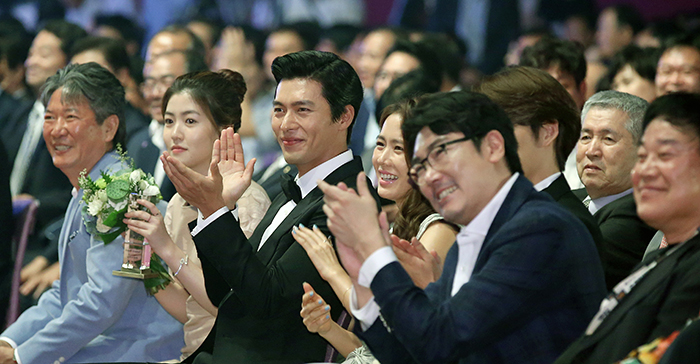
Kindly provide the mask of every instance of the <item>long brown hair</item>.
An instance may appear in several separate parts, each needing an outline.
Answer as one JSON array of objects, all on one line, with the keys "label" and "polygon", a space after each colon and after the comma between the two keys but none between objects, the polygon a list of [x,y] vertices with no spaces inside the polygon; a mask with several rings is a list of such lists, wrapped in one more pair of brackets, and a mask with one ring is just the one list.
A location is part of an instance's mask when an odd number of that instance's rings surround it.
[{"label": "long brown hair", "polygon": [[[393,229],[393,234],[403,239],[409,240],[416,235],[422,222],[426,217],[435,212],[427,199],[417,190],[412,188],[407,193],[394,222]],[[388,117],[393,114],[398,114],[402,123],[411,115],[411,110],[416,104],[416,99],[407,99],[407,100],[392,104],[384,108],[379,123],[381,128]],[[407,155],[405,152],[406,160],[406,164],[411,165]]]}]

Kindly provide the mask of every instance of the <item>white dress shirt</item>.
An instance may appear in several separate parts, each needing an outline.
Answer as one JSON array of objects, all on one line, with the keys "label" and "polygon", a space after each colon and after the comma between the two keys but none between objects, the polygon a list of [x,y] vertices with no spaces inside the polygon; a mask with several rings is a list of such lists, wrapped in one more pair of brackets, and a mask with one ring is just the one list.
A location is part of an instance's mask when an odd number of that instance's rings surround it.
[{"label": "white dress shirt", "polygon": [[[294,179],[300,188],[302,198],[306,197],[311,191],[317,187],[317,181],[325,179],[330,174],[341,166],[353,160],[353,152],[349,149],[344,152],[317,166],[302,176],[298,176]],[[278,210],[273,220],[264,232],[257,250],[261,248],[269,237],[296,206],[294,201],[290,200]],[[225,206],[204,219],[200,212],[197,221],[197,225],[192,231],[193,237],[212,222],[230,210]],[[237,220],[237,208],[232,211]]]},{"label": "white dress shirt", "polygon": [[534,185],[534,189],[540,192],[545,189],[549,187],[562,173],[558,172],[546,178]]},{"label": "white dress shirt", "polygon": [[[166,146],[163,138],[164,124],[152,119],[148,127],[149,135],[152,143],[159,149],[161,153],[166,150]],[[165,178],[165,172],[160,158],[157,158],[156,163],[154,170],[153,176],[155,181],[158,186],[162,186],[162,184]]]},{"label": "white dress shirt", "polygon": [[[514,173],[489,202],[470,223],[461,229],[457,236],[458,252],[458,260],[451,293],[452,297],[458,292],[462,285],[468,282],[475,266],[476,261],[488,230],[520,173]],[[377,273],[385,266],[398,260],[389,245],[379,249],[369,256],[361,266],[358,278],[358,284],[369,288],[372,281]],[[363,308],[357,308],[357,297],[353,287],[351,298],[351,310],[354,317],[359,320],[363,330],[367,330],[376,320],[379,315],[379,307],[372,297]]]}]

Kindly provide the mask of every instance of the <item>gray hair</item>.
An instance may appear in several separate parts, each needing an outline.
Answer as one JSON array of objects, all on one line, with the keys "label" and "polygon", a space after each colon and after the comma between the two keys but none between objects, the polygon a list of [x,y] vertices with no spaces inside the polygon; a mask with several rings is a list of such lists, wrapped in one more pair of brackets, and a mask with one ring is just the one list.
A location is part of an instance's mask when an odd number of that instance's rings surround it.
[{"label": "gray hair", "polygon": [[93,62],[82,64],[71,64],[60,70],[55,74],[47,79],[42,91],[41,100],[45,107],[55,91],[62,88],[61,95],[63,101],[69,103],[75,103],[85,98],[94,114],[98,125],[102,125],[109,116],[116,115],[119,119],[118,128],[112,143],[113,147],[120,143],[125,148],[126,130],[124,117],[126,102],[124,88],[113,74],[98,64]]},{"label": "gray hair", "polygon": [[590,108],[612,109],[616,109],[625,113],[628,118],[625,124],[625,128],[632,136],[635,144],[639,143],[641,139],[643,131],[643,127],[642,123],[644,114],[649,104],[648,102],[641,98],[630,94],[611,90],[596,93],[587,100],[583,107],[581,115],[582,125]]}]

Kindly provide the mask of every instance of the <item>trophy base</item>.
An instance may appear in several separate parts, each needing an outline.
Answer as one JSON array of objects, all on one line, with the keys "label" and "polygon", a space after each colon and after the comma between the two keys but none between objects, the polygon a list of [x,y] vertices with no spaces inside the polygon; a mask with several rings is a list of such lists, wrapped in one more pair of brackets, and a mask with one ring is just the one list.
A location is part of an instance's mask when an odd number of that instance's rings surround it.
[{"label": "trophy base", "polygon": [[135,269],[131,270],[125,269],[120,270],[114,270],[113,275],[122,277],[140,279],[156,278],[159,275],[157,273],[153,272],[149,269],[141,270]]}]

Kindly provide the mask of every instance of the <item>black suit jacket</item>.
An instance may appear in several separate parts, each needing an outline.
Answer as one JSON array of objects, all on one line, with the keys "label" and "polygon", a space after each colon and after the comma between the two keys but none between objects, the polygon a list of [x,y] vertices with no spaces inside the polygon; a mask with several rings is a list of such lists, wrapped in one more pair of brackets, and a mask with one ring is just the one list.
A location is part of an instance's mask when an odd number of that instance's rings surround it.
[{"label": "black suit jacket", "polygon": [[583,204],[572,192],[563,174],[562,174],[546,188],[543,191],[547,193],[557,202],[582,221],[590,233],[600,254],[602,246],[603,237],[597,222]]},{"label": "black suit jacket", "polygon": [[[337,321],[342,306],[329,285],[320,276],[304,250],[292,237],[292,227],[302,224],[308,227],[316,225],[326,234],[330,234],[326,224],[326,216],[322,209],[323,193],[317,187],[304,197],[267,240],[261,249],[257,251],[262,235],[286,200],[284,194],[278,195],[250,239],[246,239],[234,217],[229,212],[217,219],[197,234],[194,239],[204,272],[207,293],[214,304],[220,303],[215,326],[206,341],[191,357],[195,363],[302,363],[323,361],[328,343],[318,335],[308,331],[302,322],[299,313],[303,291],[302,282],[308,282],[330,304],[332,318]],[[359,157],[354,160],[340,166],[324,180],[331,184],[344,183],[354,188],[357,174],[363,169]]]},{"label": "black suit jacket", "polygon": [[[623,358],[632,350],[660,336],[666,336],[683,326],[687,319],[697,317],[700,305],[700,236],[696,236],[682,246],[675,252],[663,260],[643,278],[637,284],[590,336],[584,335],[568,348],[562,356],[556,360],[555,364],[578,363],[612,363]],[[673,247],[668,247],[654,252],[642,264],[652,261]]]},{"label": "black suit jacket", "polygon": [[[153,174],[159,157],[162,153],[158,147],[154,145],[151,139],[148,126],[147,126],[135,132],[135,134],[128,140],[126,148],[129,156],[134,160],[136,167],[141,169],[146,173]],[[160,186],[161,194],[164,200],[169,201],[177,191],[166,174]]]},{"label": "black suit jacket", "polygon": [[[606,278],[607,290],[612,290],[616,284],[629,275],[631,271],[642,259],[647,246],[657,231],[652,228],[640,219],[637,213],[633,194],[628,194],[606,205],[595,213],[594,217],[597,221],[603,237],[603,242],[601,252],[601,258]],[[583,200],[587,195],[584,189],[575,190],[575,194]]]},{"label": "black suit jacket", "polygon": [[16,98],[3,91],[0,95],[0,138],[4,145],[7,154],[9,173],[12,171],[13,164],[20,146],[27,124],[28,117],[33,107],[35,100],[28,96],[20,98]]}]

